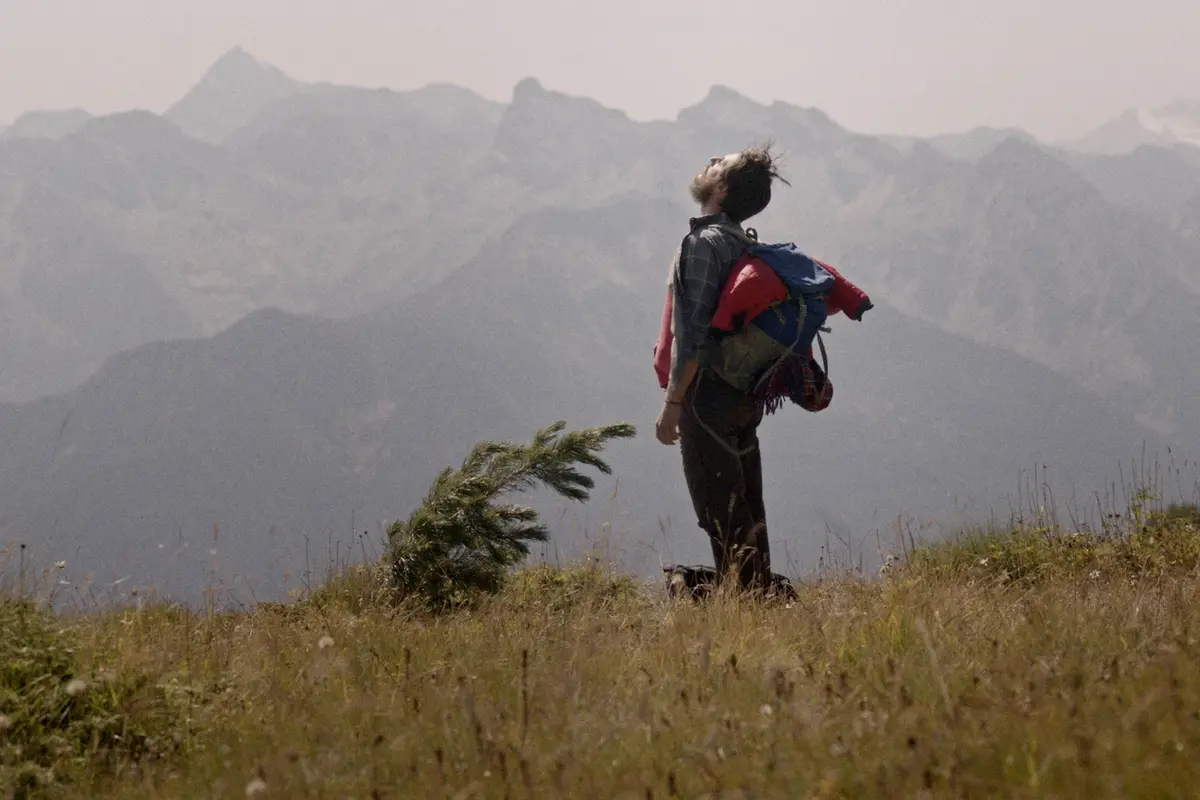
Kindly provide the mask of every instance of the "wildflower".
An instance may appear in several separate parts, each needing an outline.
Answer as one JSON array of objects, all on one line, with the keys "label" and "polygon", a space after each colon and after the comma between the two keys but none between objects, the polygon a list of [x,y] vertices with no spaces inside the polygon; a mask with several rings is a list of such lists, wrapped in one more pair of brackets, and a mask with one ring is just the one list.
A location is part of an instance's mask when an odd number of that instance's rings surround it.
[{"label": "wildflower", "polygon": [[773,713],[773,707],[769,704],[763,704],[760,709],[760,713],[764,716],[770,717]]},{"label": "wildflower", "polygon": [[12,725],[11,719],[6,715],[0,714],[0,733],[3,733],[9,729]]},{"label": "wildflower", "polygon": [[1093,570],[1088,576],[1093,580],[1098,580],[1101,574],[1099,570]]},{"label": "wildflower", "polygon": [[989,559],[985,557],[985,558],[980,559],[980,561],[978,562],[980,566],[987,566]]},{"label": "wildflower", "polygon": [[334,641],[332,637],[328,635],[324,635],[319,639],[318,644],[318,648],[322,650],[326,649],[334,645]]},{"label": "wildflower", "polygon": [[55,563],[55,568],[61,570],[66,568],[66,560],[60,560]]},{"label": "wildflower", "polygon": [[74,678],[66,684],[65,690],[68,696],[74,697],[79,695],[86,691],[89,685],[83,680],[78,678]]},{"label": "wildflower", "polygon": [[263,794],[267,791],[268,787],[265,781],[261,777],[256,777],[247,784],[245,790],[246,797],[254,797]]}]

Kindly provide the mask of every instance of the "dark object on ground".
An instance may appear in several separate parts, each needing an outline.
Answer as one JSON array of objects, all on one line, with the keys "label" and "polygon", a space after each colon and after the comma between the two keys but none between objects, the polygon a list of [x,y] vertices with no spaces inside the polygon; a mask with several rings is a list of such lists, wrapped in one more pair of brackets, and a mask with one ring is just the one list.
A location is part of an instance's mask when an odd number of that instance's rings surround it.
[{"label": "dark object on ground", "polygon": [[[708,598],[717,587],[719,573],[714,567],[699,565],[667,565],[662,568],[667,577],[667,589],[670,597],[690,597],[697,600]],[[767,594],[768,598],[790,600],[798,599],[796,591],[789,578],[777,573],[772,573],[772,584]]]}]

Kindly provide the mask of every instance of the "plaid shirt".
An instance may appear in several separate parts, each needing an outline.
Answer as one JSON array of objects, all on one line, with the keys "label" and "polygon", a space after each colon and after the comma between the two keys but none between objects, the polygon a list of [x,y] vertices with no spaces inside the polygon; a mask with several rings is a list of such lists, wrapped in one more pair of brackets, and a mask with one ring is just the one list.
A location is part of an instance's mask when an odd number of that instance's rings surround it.
[{"label": "plaid shirt", "polygon": [[678,255],[672,283],[674,293],[672,327],[673,341],[669,383],[672,388],[678,386],[685,362],[698,359],[704,365],[706,358],[705,347],[709,338],[709,329],[723,287],[747,245],[735,235],[716,226],[725,225],[741,231],[741,227],[725,214],[721,213],[690,219],[691,232],[684,240]]}]

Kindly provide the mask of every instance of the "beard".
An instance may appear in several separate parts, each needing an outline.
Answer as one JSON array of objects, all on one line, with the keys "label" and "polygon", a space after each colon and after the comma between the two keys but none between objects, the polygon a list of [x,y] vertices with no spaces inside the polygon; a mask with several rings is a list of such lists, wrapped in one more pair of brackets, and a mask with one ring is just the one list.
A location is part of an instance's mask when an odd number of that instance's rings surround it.
[{"label": "beard", "polygon": [[690,193],[692,198],[702,206],[707,204],[720,188],[720,177],[709,175],[707,169],[695,176],[690,186]]}]

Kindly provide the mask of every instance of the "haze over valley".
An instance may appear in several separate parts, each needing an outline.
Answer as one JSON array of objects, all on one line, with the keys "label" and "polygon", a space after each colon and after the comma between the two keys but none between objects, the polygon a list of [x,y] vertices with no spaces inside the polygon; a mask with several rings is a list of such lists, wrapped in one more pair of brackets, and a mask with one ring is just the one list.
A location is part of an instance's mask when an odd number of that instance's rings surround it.
[{"label": "haze over valley", "polygon": [[835,316],[827,339],[835,401],[818,415],[787,407],[763,426],[768,519],[784,570],[804,573],[830,554],[877,567],[879,546],[895,546],[897,519],[935,536],[964,524],[1008,519],[1022,488],[1049,476],[1058,512],[1097,516],[1134,457],[1159,458],[1170,491],[1195,501],[1200,398],[1200,105],[1185,98],[1151,111],[1131,111],[1081,138],[1047,143],[1022,130],[989,128],[923,138],[856,134],[818,108],[755,101],[718,84],[671,120],[647,121],[524,78],[503,103],[446,83],[408,92],[301,81],[235,46],[164,113],[31,110],[0,132],[0,426],[0,544],[25,543],[32,564],[67,563],[63,580],[121,594],[151,588],[188,601],[200,597],[216,571],[239,598],[273,599],[324,573],[331,549],[355,559],[422,499],[433,477],[481,439],[525,439],[558,418],[573,428],[630,420],[641,432],[607,454],[615,470],[585,507],[537,497],[555,536],[547,558],[607,542],[624,565],[649,576],[662,561],[707,561],[708,545],[693,519],[675,449],[656,444],[651,429],[662,398],[650,366],[670,258],[695,210],[685,186],[704,160],[770,137],[785,153],[786,186],[753,225],[765,239],[790,241],[837,266],[875,302],[862,324]]}]

